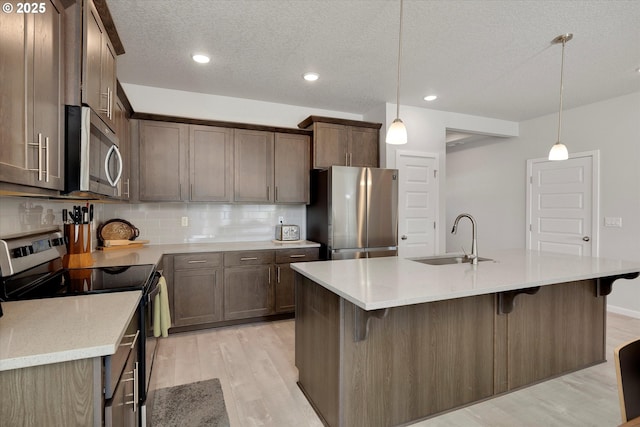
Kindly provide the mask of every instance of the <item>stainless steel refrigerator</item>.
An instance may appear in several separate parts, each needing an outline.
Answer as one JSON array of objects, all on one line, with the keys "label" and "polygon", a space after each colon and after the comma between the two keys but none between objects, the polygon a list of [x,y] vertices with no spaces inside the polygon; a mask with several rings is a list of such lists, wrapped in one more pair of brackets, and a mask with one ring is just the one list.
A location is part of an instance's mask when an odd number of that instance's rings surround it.
[{"label": "stainless steel refrigerator", "polygon": [[311,175],[311,202],[307,209],[307,239],[322,243],[321,252],[325,259],[342,259],[365,258],[397,255],[397,227],[398,173],[397,169],[389,169],[333,166],[326,170],[314,170]]}]

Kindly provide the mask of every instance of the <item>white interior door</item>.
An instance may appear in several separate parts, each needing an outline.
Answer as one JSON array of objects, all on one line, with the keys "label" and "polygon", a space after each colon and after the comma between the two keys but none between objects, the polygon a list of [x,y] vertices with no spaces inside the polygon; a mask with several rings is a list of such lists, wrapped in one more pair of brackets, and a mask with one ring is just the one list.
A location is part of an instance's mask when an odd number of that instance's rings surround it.
[{"label": "white interior door", "polygon": [[436,251],[438,200],[437,168],[438,162],[437,155],[425,153],[408,152],[398,151],[396,157],[396,166],[399,172],[398,217],[398,257],[417,257],[434,255]]},{"label": "white interior door", "polygon": [[527,245],[529,249],[578,255],[597,256],[598,236],[598,152],[591,152],[580,154],[575,154],[565,161],[549,161],[545,159],[528,160],[527,164],[529,181],[528,185],[527,206],[528,225],[527,236]]}]

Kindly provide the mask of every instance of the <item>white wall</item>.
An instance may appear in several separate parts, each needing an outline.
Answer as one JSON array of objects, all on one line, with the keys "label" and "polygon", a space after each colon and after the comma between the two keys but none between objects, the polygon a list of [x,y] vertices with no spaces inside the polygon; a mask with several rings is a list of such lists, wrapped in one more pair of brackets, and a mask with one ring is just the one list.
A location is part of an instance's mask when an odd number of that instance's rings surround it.
[{"label": "white wall", "polygon": [[396,168],[396,151],[401,150],[426,152],[438,155],[440,179],[439,186],[439,216],[441,223],[438,229],[438,248],[445,248],[446,234],[450,228],[442,221],[446,216],[447,187],[445,178],[447,165],[446,158],[446,134],[448,129],[480,134],[507,137],[518,135],[518,123],[495,119],[407,106],[400,106],[400,116],[406,126],[408,135],[408,144],[400,146],[388,145],[384,143],[387,129],[396,116],[396,105],[387,103],[382,107],[374,109],[364,115],[364,120],[379,122],[383,123],[380,133],[380,159],[381,167]]},{"label": "white wall", "polygon": [[[478,249],[481,256],[483,249],[525,247],[526,159],[546,157],[557,136],[557,113],[520,123],[520,136],[503,140],[491,138],[478,144],[450,150],[447,154],[447,210],[447,223],[451,224],[458,213],[469,211],[478,221]],[[600,256],[640,261],[640,92],[576,108],[563,112],[562,140],[571,152],[600,150],[601,169],[600,178]],[[611,310],[640,318],[640,278],[632,281],[620,280],[615,283],[608,301]],[[447,235],[447,251],[459,251],[461,243],[468,249],[470,232],[462,228],[456,236]],[[604,228],[603,221],[604,216],[623,217],[623,228]]]},{"label": "white wall", "polygon": [[134,111],[142,113],[149,113],[182,117],[265,125],[278,127],[297,128],[297,124],[309,116],[314,115],[356,120],[363,120],[362,115],[343,112],[245,99],[159,88],[124,83],[122,85]]}]

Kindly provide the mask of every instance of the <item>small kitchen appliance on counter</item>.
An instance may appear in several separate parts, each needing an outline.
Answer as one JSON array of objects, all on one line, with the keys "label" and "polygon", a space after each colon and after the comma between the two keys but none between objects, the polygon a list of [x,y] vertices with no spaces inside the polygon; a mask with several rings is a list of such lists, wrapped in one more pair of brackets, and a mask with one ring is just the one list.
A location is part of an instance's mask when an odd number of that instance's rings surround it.
[{"label": "small kitchen appliance on counter", "polygon": [[281,241],[296,241],[300,239],[300,234],[298,225],[287,225],[281,224],[276,226],[276,240]]}]

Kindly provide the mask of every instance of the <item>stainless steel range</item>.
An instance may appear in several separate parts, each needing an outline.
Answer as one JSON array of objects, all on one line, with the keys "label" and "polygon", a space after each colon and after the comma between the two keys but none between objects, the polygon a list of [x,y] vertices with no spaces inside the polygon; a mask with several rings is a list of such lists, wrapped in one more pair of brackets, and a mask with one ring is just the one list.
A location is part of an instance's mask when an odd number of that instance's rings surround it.
[{"label": "stainless steel range", "polygon": [[[140,290],[143,294],[138,310],[138,328],[140,332],[140,342],[146,344],[138,346],[139,373],[138,378],[138,393],[139,421],[144,425],[148,387],[158,341],[153,335],[153,304],[155,296],[159,291],[158,282],[161,272],[156,271],[154,265],[142,265],[73,269],[63,269],[62,259],[66,252],[64,236],[59,229],[50,229],[31,233],[7,236],[0,240],[0,301],[8,301],[80,295],[86,294]],[[104,396],[108,399],[112,396]]]}]

